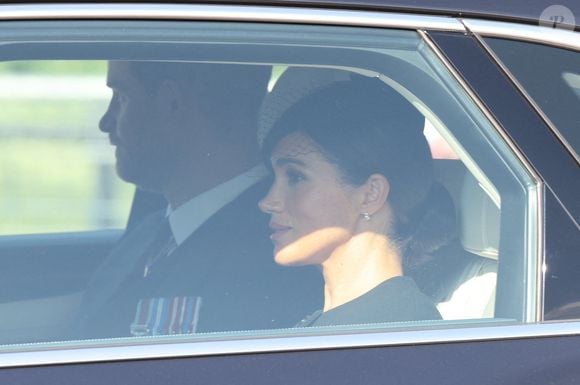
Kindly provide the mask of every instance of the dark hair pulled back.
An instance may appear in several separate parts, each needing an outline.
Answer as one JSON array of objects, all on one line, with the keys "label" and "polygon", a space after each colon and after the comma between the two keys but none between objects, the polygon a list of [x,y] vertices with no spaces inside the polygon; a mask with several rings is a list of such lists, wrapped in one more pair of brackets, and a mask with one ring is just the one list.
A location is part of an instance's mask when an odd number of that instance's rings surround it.
[{"label": "dark hair pulled back", "polygon": [[[383,174],[391,184],[388,199],[394,216],[394,227],[390,235],[398,241],[406,264],[413,264],[448,241],[454,228],[455,213],[445,215],[443,211],[449,211],[448,205],[441,203],[442,187],[435,183],[433,177],[433,164],[428,144],[423,132],[424,118],[408,101],[381,80],[352,74],[351,80],[336,82],[303,98],[287,110],[274,125],[264,140],[263,153],[267,164],[276,145],[281,139],[295,132],[307,135],[319,146],[323,154],[339,169],[344,182],[358,186],[366,182],[371,174]],[[449,230],[451,220],[453,230]]]}]

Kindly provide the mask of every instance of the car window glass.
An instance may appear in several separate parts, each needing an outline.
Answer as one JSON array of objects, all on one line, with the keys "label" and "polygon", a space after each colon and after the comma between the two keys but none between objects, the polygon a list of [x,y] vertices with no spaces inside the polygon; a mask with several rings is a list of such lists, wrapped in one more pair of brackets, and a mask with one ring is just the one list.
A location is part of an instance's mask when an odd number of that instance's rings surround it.
[{"label": "car window glass", "polygon": [[553,123],[559,132],[569,144],[578,157],[580,145],[580,133],[578,129],[580,114],[578,107],[580,103],[579,91],[580,87],[580,53],[566,49],[521,41],[493,38],[488,38],[486,41],[510,71]]},{"label": "car window glass", "polygon": [[110,95],[102,81],[106,68],[106,62],[15,61],[1,63],[0,68],[0,80],[3,85],[0,97],[3,112],[0,116],[0,130],[3,138],[0,144],[1,183],[0,204],[2,215],[0,223],[0,234],[6,235],[93,230],[124,227],[130,205],[130,187],[120,183],[114,175],[113,158],[105,139],[95,129],[100,113]]},{"label": "car window glass", "polygon": [[[537,185],[510,147],[415,31],[266,24],[138,22],[82,22],[66,24],[22,23],[0,33],[13,42],[2,48],[3,57],[49,73],[55,65],[65,74],[30,77],[37,103],[50,103],[50,116],[33,125],[32,132],[50,133],[68,141],[66,150],[53,136],[42,144],[60,156],[54,165],[49,154],[41,161],[48,171],[37,176],[38,168],[9,169],[9,174],[48,182],[35,190],[55,189],[49,194],[68,202],[75,187],[86,192],[78,206],[65,205],[51,221],[65,221],[82,211],[109,218],[88,229],[106,229],[122,223],[130,197],[130,185],[159,195],[155,205],[135,200],[133,209],[146,213],[121,239],[99,231],[78,236],[56,226],[33,238],[0,237],[0,259],[14,277],[26,277],[0,299],[2,344],[49,342],[65,346],[142,343],[149,340],[178,341],[337,333],[355,330],[409,330],[481,324],[534,322],[537,308],[537,236]],[[12,136],[21,135],[44,107],[14,104],[19,98],[7,99],[12,120]],[[27,139],[14,157],[22,163],[44,151]],[[48,39],[23,39],[18,36],[32,25],[52,31]],[[83,175],[76,184],[60,182],[60,167]],[[14,189],[9,199],[21,199],[25,192]],[[81,79],[64,87],[77,70]],[[7,85],[16,74],[0,78]],[[86,164],[85,171],[75,171],[76,164]],[[36,205],[45,198],[33,197]]]},{"label": "car window glass", "polygon": [[580,74],[571,72],[564,72],[562,76],[570,88],[572,88],[576,94],[580,99]]}]

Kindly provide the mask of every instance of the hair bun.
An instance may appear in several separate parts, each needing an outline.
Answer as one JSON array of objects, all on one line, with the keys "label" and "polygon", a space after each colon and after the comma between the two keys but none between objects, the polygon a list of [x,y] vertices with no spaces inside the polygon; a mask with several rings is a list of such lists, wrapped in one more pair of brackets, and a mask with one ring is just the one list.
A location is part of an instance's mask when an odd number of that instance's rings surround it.
[{"label": "hair bun", "polygon": [[424,263],[429,259],[431,255],[444,246],[448,245],[457,235],[457,221],[455,209],[451,196],[444,186],[437,182],[433,182],[428,194],[422,204],[415,208],[411,214],[408,222],[402,225],[401,231],[399,234],[402,240],[402,251],[405,266],[412,268]]}]

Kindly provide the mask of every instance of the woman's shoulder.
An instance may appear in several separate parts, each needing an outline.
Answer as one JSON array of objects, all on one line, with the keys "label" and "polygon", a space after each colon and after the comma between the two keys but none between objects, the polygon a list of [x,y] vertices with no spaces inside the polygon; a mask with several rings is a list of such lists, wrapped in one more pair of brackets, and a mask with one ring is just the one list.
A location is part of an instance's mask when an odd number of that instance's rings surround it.
[{"label": "woman's shoulder", "polygon": [[398,294],[391,297],[400,311],[400,318],[409,318],[410,321],[423,320],[437,320],[442,318],[432,300],[421,291],[413,279],[409,277],[404,276],[393,278],[392,289]]},{"label": "woman's shoulder", "polygon": [[310,325],[319,326],[397,322],[428,320],[437,320],[441,317],[432,301],[420,291],[412,278],[400,276],[388,279],[360,297],[326,312],[316,315],[318,316]]}]

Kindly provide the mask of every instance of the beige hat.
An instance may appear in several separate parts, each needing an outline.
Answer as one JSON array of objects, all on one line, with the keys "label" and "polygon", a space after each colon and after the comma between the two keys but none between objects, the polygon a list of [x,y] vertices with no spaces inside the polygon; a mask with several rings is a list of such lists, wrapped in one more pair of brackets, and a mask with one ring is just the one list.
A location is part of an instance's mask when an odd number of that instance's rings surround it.
[{"label": "beige hat", "polygon": [[275,123],[291,106],[304,97],[335,82],[350,80],[350,72],[342,70],[314,67],[288,67],[277,80],[272,91],[267,94],[259,110],[258,121],[257,140],[261,147],[265,138]]}]

